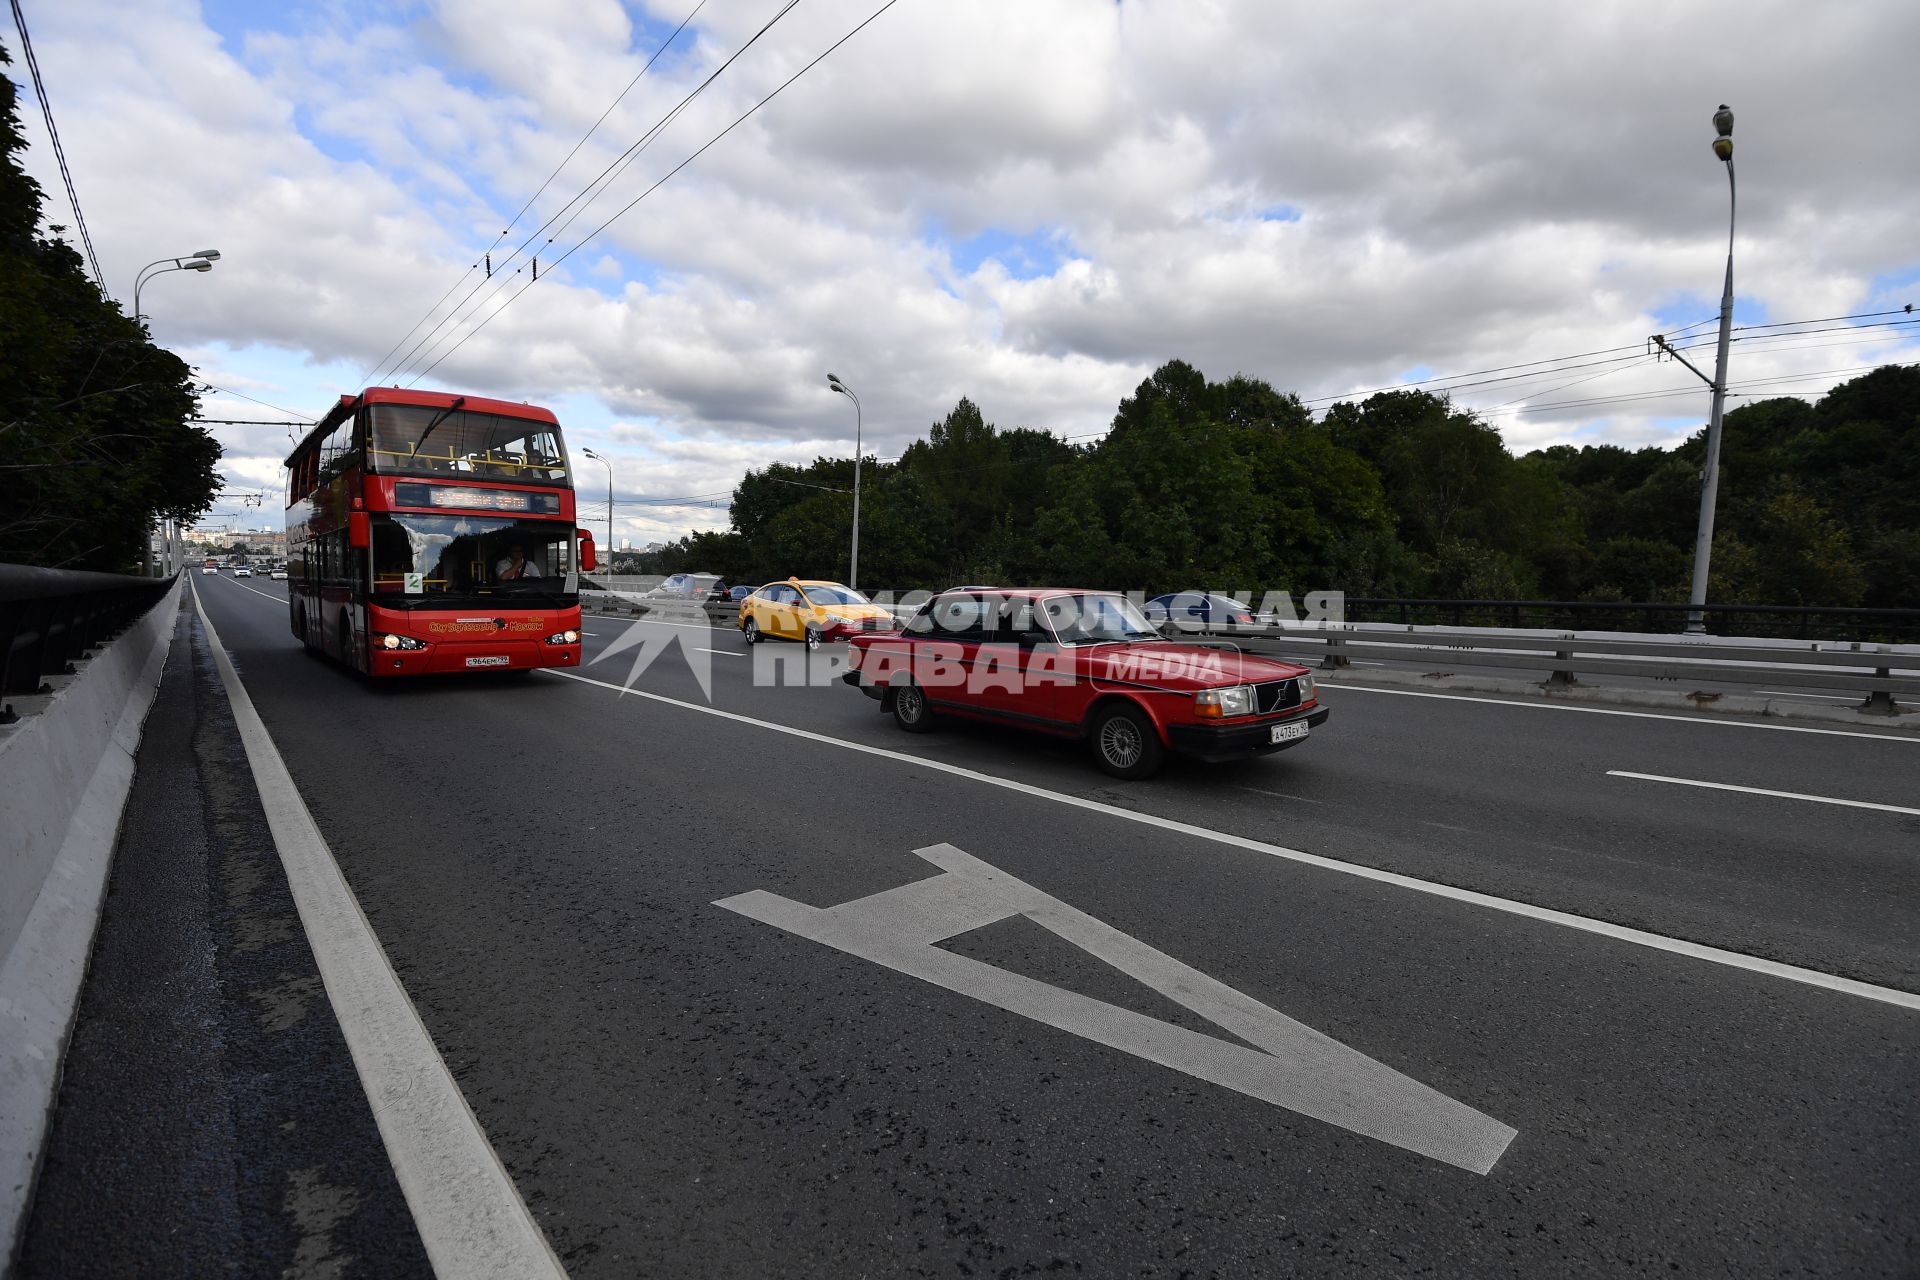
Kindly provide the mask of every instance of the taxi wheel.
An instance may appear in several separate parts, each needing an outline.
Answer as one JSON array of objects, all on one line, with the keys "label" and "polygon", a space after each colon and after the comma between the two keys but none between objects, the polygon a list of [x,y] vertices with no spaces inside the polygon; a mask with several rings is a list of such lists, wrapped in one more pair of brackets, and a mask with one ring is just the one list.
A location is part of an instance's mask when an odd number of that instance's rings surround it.
[{"label": "taxi wheel", "polygon": [[1097,763],[1109,775],[1128,780],[1143,779],[1157,772],[1163,762],[1165,752],[1151,723],[1143,713],[1128,704],[1113,705],[1097,714],[1090,728],[1089,741]]},{"label": "taxi wheel", "polygon": [[761,634],[755,621],[750,617],[742,626],[743,635],[746,643],[750,645],[757,644],[761,638]]},{"label": "taxi wheel", "polygon": [[899,727],[909,732],[924,733],[932,727],[933,714],[922,689],[909,681],[894,686],[889,690],[888,699],[889,707]]},{"label": "taxi wheel", "polygon": [[820,647],[822,640],[820,633],[816,627],[808,626],[805,630],[804,640],[806,647],[809,651],[817,651]]}]

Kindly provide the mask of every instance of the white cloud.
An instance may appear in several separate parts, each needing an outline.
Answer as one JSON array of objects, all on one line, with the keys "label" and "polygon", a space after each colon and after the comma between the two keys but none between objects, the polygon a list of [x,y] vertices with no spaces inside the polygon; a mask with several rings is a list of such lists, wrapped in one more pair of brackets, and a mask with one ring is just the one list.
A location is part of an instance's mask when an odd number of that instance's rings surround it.
[{"label": "white cloud", "polygon": [[[513,250],[755,32],[777,4],[710,6],[503,239],[499,234],[691,6],[648,3],[645,26],[614,0],[559,6],[449,0],[368,22],[332,3],[263,11],[262,30],[210,29],[193,5],[72,0],[36,16],[35,43],[110,286],[127,290],[140,263],[212,244],[226,255],[212,274],[158,280],[142,298],[161,340],[185,348],[218,384],[315,413],[389,352],[422,341],[401,382],[467,335],[429,380],[508,398],[566,403],[574,442],[612,450],[621,497],[726,491],[745,467],[850,451],[849,405],[821,385],[829,368],[860,390],[868,449],[893,455],[966,394],[997,423],[1097,432],[1141,376],[1175,355],[1218,377],[1241,371],[1312,398],[1384,385],[1415,366],[1445,374],[1635,344],[1682,301],[1711,316],[1723,261],[1727,189],[1707,146],[1714,104],[1735,104],[1742,190],[1738,294],[1772,321],[1860,310],[1879,282],[1920,269],[1920,175],[1903,161],[1920,91],[1906,64],[1920,40],[1920,8],[1759,3],[1418,6],[1162,0],[899,4],[564,262],[565,252],[869,13],[876,0],[809,0],[743,56],[564,230],[534,236],[544,279],[533,288]],[[1705,410],[1705,388],[1672,364],[1462,390],[1522,448],[1562,439],[1666,440]],[[1736,382],[1916,358],[1916,346],[1792,347],[1751,337],[1736,352]],[[987,231],[1046,244],[1043,263],[959,265],[945,242]],[[243,428],[226,437],[235,478],[271,479],[285,434]],[[725,521],[724,509],[635,509],[621,531],[639,541]],[[1689,387],[1691,396],[1540,411],[1540,403]],[[66,222],[49,149],[37,140],[27,160]],[[402,337],[441,297],[459,325]],[[1815,393],[1838,376],[1754,388]],[[494,241],[495,284],[472,268]]]}]

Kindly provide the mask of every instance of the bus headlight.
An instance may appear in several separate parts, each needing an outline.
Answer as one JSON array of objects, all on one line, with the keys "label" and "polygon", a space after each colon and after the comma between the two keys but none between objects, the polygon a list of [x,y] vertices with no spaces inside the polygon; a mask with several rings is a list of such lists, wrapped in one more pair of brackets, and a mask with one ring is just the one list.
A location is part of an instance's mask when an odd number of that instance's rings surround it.
[{"label": "bus headlight", "polygon": [[545,638],[545,643],[556,645],[567,645],[579,643],[580,635],[578,631],[572,629],[552,634]]},{"label": "bus headlight", "polygon": [[413,637],[388,633],[381,637],[380,643],[383,648],[389,650],[421,650],[427,647],[427,643]]}]

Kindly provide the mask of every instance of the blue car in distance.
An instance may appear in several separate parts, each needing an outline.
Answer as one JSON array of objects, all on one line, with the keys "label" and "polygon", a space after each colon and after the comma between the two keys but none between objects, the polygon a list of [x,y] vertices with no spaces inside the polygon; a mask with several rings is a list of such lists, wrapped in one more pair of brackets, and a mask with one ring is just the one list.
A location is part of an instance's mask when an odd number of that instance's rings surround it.
[{"label": "blue car in distance", "polygon": [[1198,631],[1208,627],[1255,626],[1258,622],[1252,606],[1221,595],[1196,591],[1186,591],[1165,594],[1147,601],[1143,607],[1147,618],[1157,625],[1170,624],[1181,630]]}]

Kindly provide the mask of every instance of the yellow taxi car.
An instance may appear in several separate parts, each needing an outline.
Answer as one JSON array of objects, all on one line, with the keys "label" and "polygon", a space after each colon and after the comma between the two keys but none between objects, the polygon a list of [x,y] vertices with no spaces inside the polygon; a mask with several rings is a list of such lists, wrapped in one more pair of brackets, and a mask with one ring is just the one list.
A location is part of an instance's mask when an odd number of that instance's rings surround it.
[{"label": "yellow taxi car", "polygon": [[889,610],[874,604],[856,590],[832,581],[791,579],[764,585],[741,601],[738,626],[749,645],[767,636],[803,641],[812,650],[824,642],[844,640],[855,633],[894,630],[897,623]]}]

